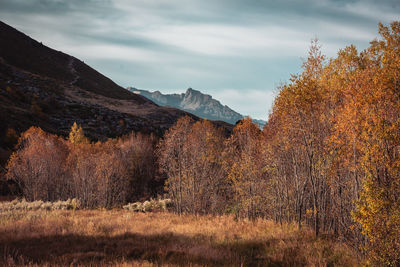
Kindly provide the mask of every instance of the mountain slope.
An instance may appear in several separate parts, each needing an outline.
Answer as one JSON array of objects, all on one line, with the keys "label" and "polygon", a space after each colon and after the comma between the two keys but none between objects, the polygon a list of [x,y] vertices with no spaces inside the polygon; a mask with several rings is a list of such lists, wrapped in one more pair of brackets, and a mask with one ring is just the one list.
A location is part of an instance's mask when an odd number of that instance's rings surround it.
[{"label": "mountain slope", "polygon": [[0,21],[0,45],[1,57],[9,64],[13,66],[24,70],[34,74],[55,79],[66,83],[70,83],[91,92],[112,98],[133,100],[139,104],[150,102],[142,97],[128,93],[121,87],[116,84],[111,80],[77,59],[64,53],[52,49],[34,40],[28,36],[20,32]]},{"label": "mountain slope", "polygon": [[[211,120],[218,120],[233,124],[245,117],[227,106],[221,104],[218,100],[214,99],[210,95],[204,94],[199,91],[189,88],[185,93],[179,94],[163,94],[158,91],[152,92],[145,90],[137,89],[133,87],[129,87],[128,90],[149,99],[157,104],[161,106],[168,106],[175,107],[193,114],[199,117]],[[259,120],[252,120],[263,128],[265,121]]]},{"label": "mountain slope", "polygon": [[[180,116],[188,115],[198,120],[196,116],[171,107],[161,107],[142,96],[129,92],[78,59],[45,46],[4,23],[0,21],[0,149],[9,146],[6,136],[7,131],[14,129],[18,134],[31,126],[38,126],[49,132],[66,136],[71,126],[75,121],[83,127],[85,134],[94,140],[103,140],[107,138],[125,134],[131,131],[151,133],[161,135],[163,131],[173,125]],[[229,130],[232,126],[220,122],[219,125]]]}]

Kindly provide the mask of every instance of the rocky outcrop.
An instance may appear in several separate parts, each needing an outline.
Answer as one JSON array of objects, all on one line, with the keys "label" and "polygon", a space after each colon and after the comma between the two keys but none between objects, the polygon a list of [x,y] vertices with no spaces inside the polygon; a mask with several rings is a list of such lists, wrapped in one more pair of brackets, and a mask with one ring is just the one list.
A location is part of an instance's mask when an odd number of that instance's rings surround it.
[{"label": "rocky outcrop", "polygon": [[185,93],[179,94],[165,94],[165,95],[158,91],[152,92],[131,87],[128,90],[137,94],[141,95],[162,106],[171,106],[191,113],[202,118],[205,118],[209,120],[217,120],[224,121],[228,123],[235,124],[239,120],[244,117],[227,106],[221,104],[217,99],[213,99],[211,95],[204,94],[191,88],[187,89]]},{"label": "rocky outcrop", "polygon": [[[150,92],[150,91],[138,89],[133,87],[128,87],[127,89],[132,92],[145,97],[150,100],[161,106],[171,106],[191,113],[199,117],[211,120],[217,120],[226,122],[232,124],[234,124],[243,118],[244,116],[228,107],[227,105],[222,105],[218,100],[214,99],[211,95],[205,94],[191,88],[188,88],[185,93],[179,94],[163,94],[159,91]],[[266,122],[261,120],[253,120],[253,122],[259,124],[261,129],[265,124]]]}]

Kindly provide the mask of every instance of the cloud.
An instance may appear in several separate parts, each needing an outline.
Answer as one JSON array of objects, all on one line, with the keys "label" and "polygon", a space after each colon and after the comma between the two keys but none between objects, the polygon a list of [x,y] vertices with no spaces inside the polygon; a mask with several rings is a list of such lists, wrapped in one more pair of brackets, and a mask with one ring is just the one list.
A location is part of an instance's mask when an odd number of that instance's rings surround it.
[{"label": "cloud", "polygon": [[343,8],[354,15],[363,17],[368,18],[374,21],[380,21],[384,23],[389,23],[395,20],[399,20],[399,14],[400,4],[397,2],[389,2],[385,4],[385,2],[358,1],[351,3],[346,3]]},{"label": "cloud", "polygon": [[155,29],[145,29],[136,34],[147,39],[167,45],[176,47],[193,52],[217,57],[232,56],[236,56],[240,57],[245,56],[262,56],[275,55],[278,50],[285,49],[292,54],[299,53],[299,49],[304,49],[304,35],[300,32],[287,28],[276,26],[264,26],[260,27],[254,26],[246,26],[206,24],[190,24],[188,25],[169,25],[161,26]]}]

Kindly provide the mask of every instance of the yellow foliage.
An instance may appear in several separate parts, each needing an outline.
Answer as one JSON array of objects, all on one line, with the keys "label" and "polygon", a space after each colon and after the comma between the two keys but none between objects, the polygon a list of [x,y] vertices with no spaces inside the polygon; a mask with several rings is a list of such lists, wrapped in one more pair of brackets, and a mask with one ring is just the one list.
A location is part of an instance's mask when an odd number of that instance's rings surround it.
[{"label": "yellow foliage", "polygon": [[85,136],[82,127],[79,126],[79,128],[75,121],[74,123],[69,134],[69,141],[73,144],[81,144],[88,143],[88,139]]}]

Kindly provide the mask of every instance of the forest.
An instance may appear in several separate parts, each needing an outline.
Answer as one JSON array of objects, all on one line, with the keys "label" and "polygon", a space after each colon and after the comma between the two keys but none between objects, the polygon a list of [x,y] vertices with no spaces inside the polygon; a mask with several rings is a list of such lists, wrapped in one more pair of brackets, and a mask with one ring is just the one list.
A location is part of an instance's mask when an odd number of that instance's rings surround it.
[{"label": "forest", "polygon": [[371,42],[368,48],[360,52],[352,45],[340,50],[335,58],[328,58],[322,54],[320,45],[317,40],[312,41],[307,59],[303,62],[301,73],[292,75],[289,81],[279,87],[267,124],[262,130],[248,118],[239,121],[229,137],[207,120],[194,122],[190,117],[183,117],[159,139],[153,136],[136,133],[102,142],[91,142],[84,135],[83,129],[74,123],[67,139],[43,131],[39,128],[32,127],[20,136],[14,152],[8,161],[6,177],[19,185],[26,200],[58,201],[77,197],[85,208],[115,208],[131,202],[157,197],[169,197],[172,201],[174,211],[179,214],[215,215],[232,214],[237,220],[265,218],[281,224],[294,222],[299,228],[310,227],[316,236],[329,235],[350,245],[368,258],[372,265],[398,266],[400,262],[400,22],[393,22],[388,26],[379,24],[379,37]]}]

